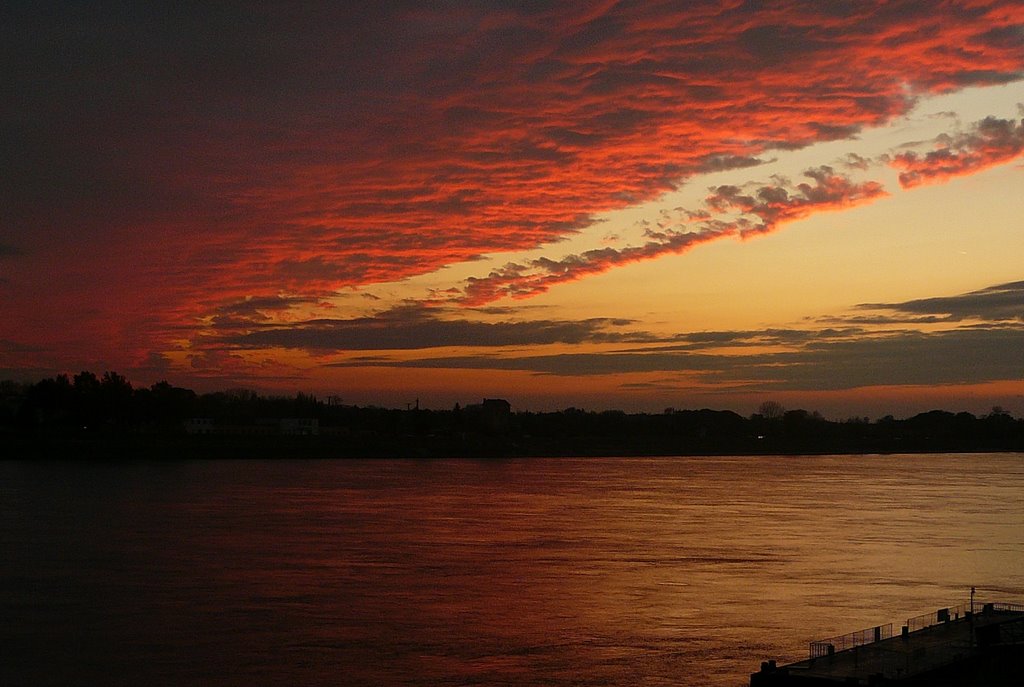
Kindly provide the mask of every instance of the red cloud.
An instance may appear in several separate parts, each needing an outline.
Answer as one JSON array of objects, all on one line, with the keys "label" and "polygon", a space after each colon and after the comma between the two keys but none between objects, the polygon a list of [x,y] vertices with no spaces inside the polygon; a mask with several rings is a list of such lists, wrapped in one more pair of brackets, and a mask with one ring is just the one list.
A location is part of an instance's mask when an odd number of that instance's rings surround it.
[{"label": "red cloud", "polygon": [[974,125],[970,131],[953,135],[944,134],[935,139],[935,149],[926,153],[910,151],[895,155],[890,164],[900,171],[899,182],[903,188],[910,188],[923,184],[943,182],[952,177],[965,175],[1006,162],[1024,153],[1024,122],[987,117]]},{"label": "red cloud", "polygon": [[[352,130],[284,130],[286,151],[271,170],[269,185],[245,173],[237,210],[277,227],[270,238],[241,236],[260,257],[253,276],[302,289],[314,275],[317,289],[398,279],[492,252],[528,249],[584,227],[595,214],[653,198],[707,167],[709,159],[743,159],[775,147],[791,148],[845,136],[908,111],[914,94],[1014,79],[1024,70],[1024,47],[1007,35],[1024,23],[1024,9],[1009,2],[930,7],[908,2],[827,7],[819,3],[783,3],[756,12],[740,5],[652,3],[626,8],[613,3],[494,13],[422,9],[394,19],[398,27],[428,26],[409,37],[406,47],[374,67],[384,85],[399,80],[399,92],[365,85],[367,102],[381,106]],[[319,143],[323,139],[322,163],[304,164],[298,154]]]},{"label": "red cloud", "polygon": [[887,195],[880,183],[872,181],[856,183],[845,175],[837,173],[829,166],[823,166],[804,172],[813,183],[801,182],[791,189],[784,184],[761,186],[749,194],[734,186],[720,186],[705,200],[706,206],[718,212],[735,211],[756,217],[758,221],[745,223],[740,229],[742,237],[774,231],[779,225],[806,217],[816,212],[846,208]]}]

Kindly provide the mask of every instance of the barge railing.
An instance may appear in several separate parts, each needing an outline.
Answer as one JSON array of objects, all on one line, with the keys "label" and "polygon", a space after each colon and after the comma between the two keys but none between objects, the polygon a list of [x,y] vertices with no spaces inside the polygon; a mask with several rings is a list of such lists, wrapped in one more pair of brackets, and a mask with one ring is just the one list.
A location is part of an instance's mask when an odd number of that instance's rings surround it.
[{"label": "barge railing", "polygon": [[[912,632],[929,627],[968,617],[972,609],[971,604],[965,603],[940,609],[930,613],[909,618],[906,623],[907,631]],[[979,611],[1003,611],[1020,612],[1024,611],[1024,605],[1011,603],[975,603],[974,608]]]},{"label": "barge railing", "polygon": [[810,659],[832,655],[837,652],[846,650],[892,638],[892,623],[887,624],[864,629],[838,636],[816,641],[809,643]]},{"label": "barge railing", "polygon": [[[889,623],[825,639],[809,642],[809,657],[813,659],[832,655],[836,653],[875,643],[892,637],[893,624]],[[917,616],[908,619],[902,631],[905,634],[971,616],[972,604],[964,603]],[[987,612],[997,611],[1024,612],[1024,604],[1004,603],[975,603],[974,608]]]}]

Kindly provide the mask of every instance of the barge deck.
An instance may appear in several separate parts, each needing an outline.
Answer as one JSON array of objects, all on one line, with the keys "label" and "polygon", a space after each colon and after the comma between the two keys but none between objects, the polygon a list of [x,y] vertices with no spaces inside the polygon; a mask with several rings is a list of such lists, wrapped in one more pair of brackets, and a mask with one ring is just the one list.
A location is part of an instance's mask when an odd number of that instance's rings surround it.
[{"label": "barge deck", "polygon": [[763,662],[760,671],[751,675],[750,687],[834,687],[838,685],[885,685],[942,687],[965,686],[1005,687],[1024,685],[1024,604],[987,603],[977,613],[964,606],[940,609],[934,613],[910,619],[894,637],[891,624],[810,643],[809,659],[779,667],[774,660]]}]

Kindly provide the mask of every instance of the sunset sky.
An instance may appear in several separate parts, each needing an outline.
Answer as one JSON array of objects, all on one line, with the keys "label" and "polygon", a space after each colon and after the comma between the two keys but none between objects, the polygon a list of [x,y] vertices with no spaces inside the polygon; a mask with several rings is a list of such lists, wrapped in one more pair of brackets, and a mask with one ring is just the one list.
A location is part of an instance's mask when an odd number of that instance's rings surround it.
[{"label": "sunset sky", "polygon": [[517,410],[727,408],[748,415],[767,399],[833,416],[907,414],[936,407],[985,413],[994,405],[1024,416],[1024,2],[1014,1],[546,2],[469,0],[454,2],[280,3],[8,3],[0,12],[0,127],[0,377],[31,381],[61,372],[115,370],[142,387],[160,380],[205,391],[244,386],[264,392],[334,394],[347,403],[446,408],[490,397],[507,398]]}]

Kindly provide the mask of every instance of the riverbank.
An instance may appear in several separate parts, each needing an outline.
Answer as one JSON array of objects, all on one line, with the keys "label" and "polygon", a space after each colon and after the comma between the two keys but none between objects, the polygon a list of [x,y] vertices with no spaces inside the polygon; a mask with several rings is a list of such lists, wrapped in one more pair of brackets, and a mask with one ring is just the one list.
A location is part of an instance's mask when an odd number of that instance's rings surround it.
[{"label": "riverbank", "polygon": [[94,460],[169,459],[323,459],[461,458],[598,457],[729,455],[807,455],[913,453],[984,453],[1021,451],[1024,447],[979,445],[961,442],[945,445],[935,442],[901,442],[862,444],[789,442],[742,437],[713,442],[678,440],[654,437],[628,436],[614,438],[577,435],[557,437],[497,436],[477,434],[433,436],[370,434],[359,436],[326,434],[313,436],[146,434],[98,434],[52,435],[9,434],[0,437],[6,457],[16,459],[71,459]]}]

